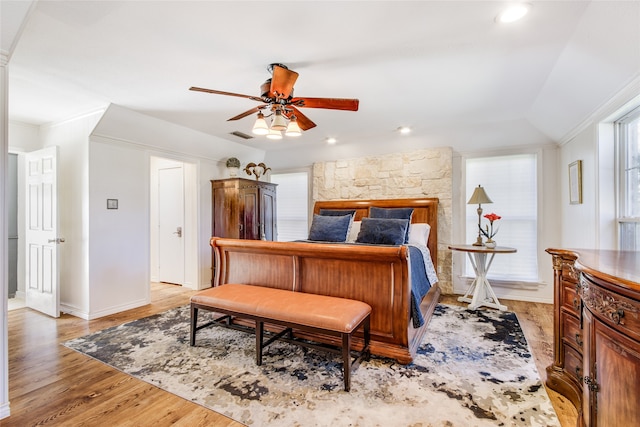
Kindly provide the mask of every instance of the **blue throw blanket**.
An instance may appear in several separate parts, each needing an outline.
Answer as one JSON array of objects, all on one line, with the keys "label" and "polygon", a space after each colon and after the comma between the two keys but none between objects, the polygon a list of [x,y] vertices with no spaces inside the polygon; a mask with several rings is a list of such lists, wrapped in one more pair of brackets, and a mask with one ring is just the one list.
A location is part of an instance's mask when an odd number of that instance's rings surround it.
[{"label": "blue throw blanket", "polygon": [[[420,308],[420,304],[423,298],[429,290],[431,286],[427,273],[422,252],[417,246],[407,245],[409,252],[409,264],[411,275],[411,317],[414,328],[419,328],[425,323]],[[296,240],[296,242],[337,244],[335,242],[327,242],[304,240]],[[354,243],[357,245],[368,245],[366,244]],[[341,244],[354,244],[352,243],[338,243]]]},{"label": "blue throw blanket", "polygon": [[427,276],[424,260],[421,250],[417,247],[408,245],[411,276],[411,285],[412,289],[411,294],[411,316],[414,328],[419,328],[425,323],[420,308],[420,304],[423,298],[429,290],[431,286],[430,282]]}]

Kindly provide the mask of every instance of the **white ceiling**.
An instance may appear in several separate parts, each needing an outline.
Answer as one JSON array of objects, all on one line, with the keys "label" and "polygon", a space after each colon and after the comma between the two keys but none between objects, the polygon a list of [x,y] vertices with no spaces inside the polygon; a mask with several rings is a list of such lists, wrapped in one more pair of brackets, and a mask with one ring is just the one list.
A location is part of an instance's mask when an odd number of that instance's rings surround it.
[{"label": "white ceiling", "polygon": [[[640,1],[532,1],[532,11],[521,21],[508,25],[495,23],[495,18],[508,1],[152,1],[39,1],[33,10],[11,57],[9,72],[9,120],[40,124],[64,120],[112,103],[239,143],[266,150],[272,164],[290,167],[320,160],[429,147],[450,146],[459,151],[558,142],[565,139],[595,111],[640,74]],[[300,74],[295,87],[295,96],[359,98],[359,112],[304,109],[304,113],[318,125],[299,138],[273,142],[260,137],[245,141],[229,134],[235,130],[250,134],[253,116],[229,123],[227,119],[258,105],[252,100],[188,91],[190,85],[259,96],[259,87],[268,77],[267,64],[281,62]],[[413,127],[413,134],[404,138],[394,131],[402,125]],[[332,135],[340,142],[328,147],[324,140]],[[2,0],[4,10],[11,1]]]}]

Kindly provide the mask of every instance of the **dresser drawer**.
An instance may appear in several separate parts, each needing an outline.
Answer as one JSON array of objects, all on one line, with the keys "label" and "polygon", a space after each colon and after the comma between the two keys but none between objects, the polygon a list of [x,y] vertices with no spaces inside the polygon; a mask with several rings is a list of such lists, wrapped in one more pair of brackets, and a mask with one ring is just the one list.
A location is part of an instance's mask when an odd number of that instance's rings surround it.
[{"label": "dresser drawer", "polygon": [[578,352],[582,355],[583,336],[580,328],[579,319],[572,314],[562,309],[561,312],[561,324],[562,328],[561,335],[563,342],[572,346]]},{"label": "dresser drawer", "polygon": [[580,384],[582,383],[583,371],[583,359],[581,354],[577,352],[574,348],[566,344],[562,344],[562,350],[564,354],[564,368],[565,372],[576,380]]},{"label": "dresser drawer", "polygon": [[575,268],[573,260],[563,260],[562,265],[562,280],[574,284],[574,288],[579,281],[579,275]]},{"label": "dresser drawer", "polygon": [[580,298],[576,288],[576,284],[570,283],[563,280],[562,285],[562,307],[573,314],[575,317],[579,317],[580,313]]},{"label": "dresser drawer", "polygon": [[629,298],[604,288],[600,286],[583,274],[581,277],[581,294],[583,303],[591,313],[613,328],[637,340],[640,340],[640,301]]}]

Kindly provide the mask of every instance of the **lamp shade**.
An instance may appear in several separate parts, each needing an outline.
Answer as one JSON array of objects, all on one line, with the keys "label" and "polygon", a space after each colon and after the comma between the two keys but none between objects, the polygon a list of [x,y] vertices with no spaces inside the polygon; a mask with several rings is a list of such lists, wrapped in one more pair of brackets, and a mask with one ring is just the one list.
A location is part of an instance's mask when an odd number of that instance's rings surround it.
[{"label": "lamp shade", "polygon": [[275,112],[275,115],[272,122],[271,129],[278,131],[282,131],[286,129],[287,127],[287,122],[285,118],[282,114],[281,110],[277,109]]},{"label": "lamp shade", "polygon": [[300,128],[294,115],[293,116],[292,114],[291,119],[285,132],[285,135],[293,137],[299,136],[303,133],[302,132]]},{"label": "lamp shade", "polygon": [[260,135],[265,135],[269,133],[269,128],[263,115],[262,112],[258,112],[258,115],[256,120],[253,126],[252,132],[255,134]]},{"label": "lamp shade", "polygon": [[479,204],[492,203],[492,201],[488,196],[485,191],[484,188],[479,185],[475,189],[470,199],[469,198],[468,204]]},{"label": "lamp shade", "polygon": [[282,136],[282,132],[280,131],[274,130],[273,128],[271,129],[270,129],[266,136],[268,139],[275,140],[279,140],[283,138]]}]

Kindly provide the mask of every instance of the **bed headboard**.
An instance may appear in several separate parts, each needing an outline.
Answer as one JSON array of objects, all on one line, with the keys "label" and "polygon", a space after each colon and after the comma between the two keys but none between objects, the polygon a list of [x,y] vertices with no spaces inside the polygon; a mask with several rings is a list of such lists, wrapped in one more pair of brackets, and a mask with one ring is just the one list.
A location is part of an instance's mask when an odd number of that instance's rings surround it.
[{"label": "bed headboard", "polygon": [[414,208],[411,223],[428,223],[431,228],[427,245],[431,254],[434,265],[437,272],[438,242],[437,234],[438,228],[437,220],[438,216],[438,198],[417,198],[413,199],[364,200],[347,200],[317,201],[314,206],[314,214],[319,214],[320,209],[356,209],[355,221],[359,221],[364,217],[369,217],[369,207],[394,208]]}]

